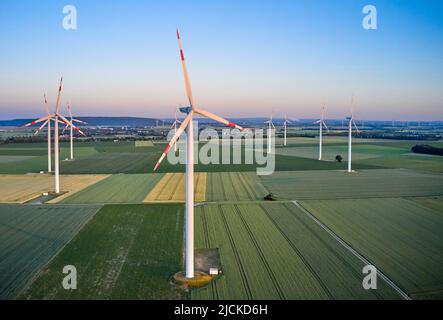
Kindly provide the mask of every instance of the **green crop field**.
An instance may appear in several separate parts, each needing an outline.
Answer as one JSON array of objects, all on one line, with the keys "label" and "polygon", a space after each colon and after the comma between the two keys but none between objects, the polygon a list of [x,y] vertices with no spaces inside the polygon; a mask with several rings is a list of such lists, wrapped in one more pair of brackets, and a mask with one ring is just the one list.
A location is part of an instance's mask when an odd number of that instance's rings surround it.
[{"label": "green crop field", "polygon": [[60,169],[65,173],[73,174],[74,173],[145,173],[153,171],[154,164],[157,159],[157,154],[133,153],[123,153],[103,152],[94,156],[76,161],[67,163]]},{"label": "green crop field", "polygon": [[[164,145],[158,143],[152,147],[135,147],[135,142],[76,142],[75,147],[75,161],[61,161],[60,170],[64,174],[118,173],[152,173],[154,166],[164,149]],[[7,166],[0,167],[0,173],[11,173],[16,174],[43,171],[47,170],[47,160],[45,144],[41,143],[29,144],[11,144],[0,147],[0,155],[11,156],[35,156],[35,158],[25,160],[19,159],[9,162]],[[325,161],[318,161],[314,159],[276,154],[275,159],[275,171],[311,170],[335,170],[344,169],[347,164]],[[258,165],[256,161],[252,164],[233,164],[233,152],[235,148],[231,145],[230,152],[231,164],[221,164],[222,151],[227,148],[219,147],[220,164],[210,164],[206,165],[199,163],[195,165],[195,172],[224,172],[229,171],[233,172],[256,171],[257,167],[264,167],[264,165]],[[185,164],[170,164],[167,160],[162,163],[158,171],[162,173],[173,172],[185,172]],[[69,157],[69,146],[65,143],[61,143],[61,153],[60,160]],[[362,163],[354,166],[358,169],[364,169],[379,168],[384,166]],[[242,151],[242,158],[244,163],[244,151]],[[203,145],[199,145],[200,150]]]},{"label": "green crop field", "polygon": [[336,234],[364,256],[413,298],[443,298],[443,234],[443,217],[440,212],[435,210],[416,201],[398,198],[385,198],[381,199],[361,199],[302,201],[304,206],[323,223],[333,230]]},{"label": "green crop field", "polygon": [[[0,166],[0,173],[10,174],[33,173],[37,173],[41,171],[47,171],[48,166],[47,163],[47,149],[35,147],[36,148],[0,148],[0,152],[4,155],[27,156],[35,155],[35,157],[23,160],[18,160],[13,162],[9,162],[7,166]],[[70,156],[70,152],[69,148],[60,148],[60,169],[62,173],[65,166],[79,162],[83,159],[89,159],[98,152],[92,147],[79,147],[74,149],[75,161],[62,161]]]},{"label": "green crop field", "polygon": [[18,205],[0,205],[0,299],[13,299],[31,280],[40,270],[47,263],[66,245],[101,207],[95,206],[64,206],[60,205],[42,206]]},{"label": "green crop field", "polygon": [[[177,287],[171,286],[169,282],[172,275],[182,269],[183,214],[184,206],[179,205],[161,204],[163,205],[105,205],[94,217],[43,271],[33,284],[19,297],[23,299],[175,299],[182,298],[185,293]],[[76,290],[66,290],[61,286],[64,275],[61,271],[65,265],[74,265],[77,270],[78,285]]]},{"label": "green crop field", "polygon": [[393,156],[380,158],[368,159],[360,160],[355,162],[355,164],[364,165],[369,165],[382,166],[388,168],[402,168],[420,171],[427,171],[434,172],[443,173],[443,157],[439,156],[416,154],[405,154],[403,155]]},{"label": "green crop field", "polygon": [[[390,156],[403,154],[409,152],[410,149],[399,148],[390,146],[363,144],[354,144],[352,150],[352,156],[353,160],[357,160]],[[295,146],[283,148],[277,148],[275,153],[279,154],[307,158],[318,159],[318,145],[316,146]],[[347,158],[348,150],[348,145],[325,145],[322,152],[323,160],[330,161],[334,161],[337,155],[341,155],[345,159]]]},{"label": "green crop field", "polygon": [[378,291],[367,291],[362,288],[362,263],[343,248],[329,238],[329,235],[292,204],[227,204],[223,205],[210,205],[197,207],[196,218],[196,246],[203,248],[219,248],[223,275],[209,286],[192,291],[192,299],[368,299],[399,299],[398,295],[384,283],[380,283]]},{"label": "green crop field", "polygon": [[4,164],[9,163],[17,162],[27,160],[34,158],[34,156],[24,156],[20,155],[16,156],[12,155],[0,155],[0,163]]},{"label": "green crop field", "polygon": [[239,201],[262,200],[268,193],[262,184],[256,173],[248,172],[231,172],[219,173],[211,172],[213,173],[208,173],[206,183],[206,201]]},{"label": "green crop field", "polygon": [[270,176],[261,176],[263,185],[279,199],[293,200],[304,199],[328,199],[380,197],[423,196],[443,195],[443,175],[398,169],[381,169],[379,170],[362,170],[351,174],[341,171],[311,171],[289,172],[277,172]]},{"label": "green crop field", "polygon": [[63,200],[63,203],[142,203],[147,194],[153,189],[163,176],[163,174],[115,174],[72,195]]},{"label": "green crop field", "polygon": [[442,215],[443,217],[443,196],[440,196],[436,197],[426,197],[414,198],[413,200],[420,204],[425,206],[429,208]]}]

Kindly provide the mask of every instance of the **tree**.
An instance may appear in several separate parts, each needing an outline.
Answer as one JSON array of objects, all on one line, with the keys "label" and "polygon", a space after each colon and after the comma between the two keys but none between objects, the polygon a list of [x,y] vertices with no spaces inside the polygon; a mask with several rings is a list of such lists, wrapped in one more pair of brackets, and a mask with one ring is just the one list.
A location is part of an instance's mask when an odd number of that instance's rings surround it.
[{"label": "tree", "polygon": [[340,163],[341,163],[343,159],[341,155],[337,155],[335,158],[336,161]]}]

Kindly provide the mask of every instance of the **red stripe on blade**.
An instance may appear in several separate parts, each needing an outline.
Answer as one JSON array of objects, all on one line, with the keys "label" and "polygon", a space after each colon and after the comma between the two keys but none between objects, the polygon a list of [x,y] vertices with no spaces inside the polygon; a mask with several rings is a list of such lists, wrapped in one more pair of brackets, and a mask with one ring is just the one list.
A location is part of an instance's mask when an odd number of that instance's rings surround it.
[{"label": "red stripe on blade", "polygon": [[234,123],[230,122],[228,124],[229,127],[235,128],[236,126]]},{"label": "red stripe on blade", "polygon": [[180,50],[181,60],[184,61],[184,55],[182,50]]},{"label": "red stripe on blade", "polygon": [[168,145],[165,150],[164,152],[166,155],[169,151],[171,147],[172,146]]}]

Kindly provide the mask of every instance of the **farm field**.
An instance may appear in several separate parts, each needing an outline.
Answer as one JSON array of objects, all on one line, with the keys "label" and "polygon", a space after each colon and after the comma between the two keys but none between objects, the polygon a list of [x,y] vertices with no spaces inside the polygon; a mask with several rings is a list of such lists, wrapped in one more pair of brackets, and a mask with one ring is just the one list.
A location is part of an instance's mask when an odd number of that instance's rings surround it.
[{"label": "farm field", "polygon": [[443,263],[443,217],[440,212],[413,200],[397,198],[385,198],[381,199],[358,199],[302,201],[302,205],[339,236],[376,266],[414,299],[429,298],[443,299],[443,271],[441,267]]},{"label": "farm field", "polygon": [[162,174],[114,174],[64,199],[62,203],[142,203],[146,196],[156,185],[160,181],[164,175]]},{"label": "farm field", "polygon": [[443,196],[440,196],[436,197],[423,197],[411,199],[413,200],[420,204],[429,208],[442,215],[443,217]]},{"label": "farm field", "polygon": [[[186,195],[185,191],[186,189],[185,184],[186,178],[185,174],[181,173],[169,173],[162,175],[161,179],[155,186],[152,190],[145,198],[143,202],[184,202]],[[207,177],[207,173],[196,173],[194,176],[194,198],[195,202],[201,202],[205,201]]]},{"label": "farm field", "polygon": [[0,163],[2,164],[6,164],[6,163],[22,161],[31,159],[35,157],[36,156],[27,156],[21,155],[17,156],[11,155],[0,155]]},{"label": "farm field", "polygon": [[212,172],[207,175],[206,198],[207,201],[243,201],[262,200],[268,193],[266,189],[262,184],[259,177],[257,176],[255,172],[230,172],[220,173]]},{"label": "farm field", "polygon": [[[54,188],[54,176],[45,174],[28,174],[26,175],[0,175],[0,203],[23,203],[31,200],[41,195],[45,192],[52,192]],[[55,203],[61,201],[66,197],[107,177],[107,175],[61,175],[60,178],[61,192],[67,192],[52,200],[51,203]]]},{"label": "farm field", "polygon": [[[291,146],[292,145],[307,145],[318,146],[319,141],[317,137],[313,138],[309,137],[287,137],[287,145]],[[348,141],[348,136],[331,136],[327,135],[323,132],[323,145],[334,144],[342,144],[346,145]],[[374,144],[378,143],[383,144],[387,142],[403,142],[403,140],[395,140],[373,139],[359,138],[353,137],[353,143],[358,144]],[[284,132],[279,132],[276,138],[276,146],[283,145],[283,138],[281,138]],[[314,135],[318,135],[318,129],[313,132]]]},{"label": "farm field", "polygon": [[350,174],[342,171],[321,171],[277,172],[270,176],[262,176],[261,179],[264,186],[280,200],[321,199],[328,199],[382,197],[427,196],[442,195],[443,191],[443,176],[435,173],[416,172],[408,170],[398,169],[381,169],[379,170],[361,170],[355,173]]},{"label": "farm field", "polygon": [[13,299],[31,280],[39,271],[45,265],[63,248],[101,207],[95,206],[66,206],[54,205],[50,206],[42,205],[0,205],[0,299]]},{"label": "farm field", "polygon": [[387,168],[402,168],[420,171],[427,171],[432,172],[443,173],[443,156],[436,156],[417,154],[406,154],[402,155],[379,158],[361,160],[354,162],[361,165],[365,164],[379,166],[383,166]]},{"label": "farm field", "polygon": [[362,289],[362,276],[361,271],[363,264],[355,257],[331,239],[329,235],[292,204],[220,204],[200,206],[196,208],[196,246],[203,248],[219,248],[223,275],[209,286],[192,291],[192,299],[396,299],[400,298],[393,290],[384,283],[380,283],[377,292]]},{"label": "farm field", "polygon": [[[60,166],[61,173],[68,174],[148,173],[152,173],[154,166],[164,149],[164,144],[158,143],[151,147],[136,147],[134,142],[77,142],[75,146],[75,161],[61,161]],[[0,147],[0,155],[7,156],[36,156],[29,159],[8,162],[8,165],[0,166],[0,173],[10,174],[31,173],[36,173],[47,170],[47,160],[45,144],[36,143],[34,144],[13,144]],[[318,161],[314,159],[276,154],[275,171],[309,170],[335,170],[344,169],[347,164],[324,161]],[[241,172],[246,171],[255,172],[257,167],[263,167],[263,165],[252,164],[215,164],[205,165],[200,163],[195,165],[195,172]],[[158,172],[162,173],[173,172],[185,172],[185,164],[172,165],[165,160],[159,168]],[[61,159],[68,158],[69,150],[67,143],[61,143]],[[363,163],[354,165],[356,169],[369,169],[383,166]],[[223,150],[220,146],[220,163]],[[229,157],[233,157],[232,146]]]},{"label": "farm field", "polygon": [[[161,205],[105,205],[47,267],[45,267],[36,280],[19,298],[24,299],[175,299],[183,298],[185,293],[176,287],[171,286],[169,282],[171,276],[176,272],[182,270],[183,212],[185,206],[173,204],[163,204]],[[75,265],[80,276],[77,290],[64,290],[60,284],[64,276],[61,272],[64,265]]]},{"label": "farm field", "polygon": [[[404,154],[410,151],[410,149],[400,148],[388,146],[365,144],[354,144],[352,150],[352,156],[353,160],[357,160],[382,157]],[[318,158],[318,145],[314,146],[296,146],[276,149],[277,154],[293,156],[316,159]],[[328,161],[335,161],[336,155],[341,155],[343,159],[347,159],[348,149],[348,145],[323,145],[323,160]]]},{"label": "farm field", "polygon": [[153,167],[159,152],[158,151],[153,153],[133,152],[102,152],[90,157],[78,160],[74,162],[65,163],[61,168],[62,172],[70,174],[99,173],[142,173],[153,172]]},{"label": "farm field", "polygon": [[[0,154],[6,155],[25,156],[33,156],[32,158],[10,162],[6,165],[0,167],[0,173],[9,174],[38,173],[42,171],[46,172],[48,167],[47,164],[47,149],[35,146],[34,148],[25,148],[25,146],[13,148],[11,146],[13,145],[8,145],[8,148],[0,148]],[[87,147],[76,147],[74,150],[75,161],[64,161],[64,159],[68,158],[70,154],[69,148],[65,148],[61,147],[60,152],[60,169],[63,174],[65,165],[76,163],[82,159],[88,159],[98,153],[95,148]]]}]

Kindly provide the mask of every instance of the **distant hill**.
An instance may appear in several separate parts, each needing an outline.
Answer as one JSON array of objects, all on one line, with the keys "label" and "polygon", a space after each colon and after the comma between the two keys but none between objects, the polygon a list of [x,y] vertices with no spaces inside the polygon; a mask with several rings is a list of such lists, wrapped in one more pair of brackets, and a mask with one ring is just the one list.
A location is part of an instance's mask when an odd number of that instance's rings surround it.
[{"label": "distant hill", "polygon": [[[134,127],[155,126],[157,122],[157,119],[136,117],[75,117],[82,121],[87,122],[87,126],[127,126]],[[34,120],[35,119],[16,119],[12,120],[0,120],[0,126],[21,126]],[[161,120],[159,120],[159,124],[161,124]]]}]

